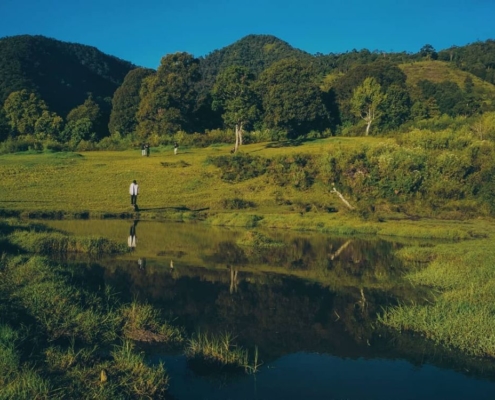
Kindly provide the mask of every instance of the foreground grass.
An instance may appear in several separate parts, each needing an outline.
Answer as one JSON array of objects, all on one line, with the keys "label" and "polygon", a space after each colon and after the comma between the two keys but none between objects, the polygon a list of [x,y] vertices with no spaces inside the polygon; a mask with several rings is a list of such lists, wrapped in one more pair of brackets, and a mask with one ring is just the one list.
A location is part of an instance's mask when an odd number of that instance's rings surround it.
[{"label": "foreground grass", "polygon": [[87,284],[91,277],[86,276],[83,268],[56,264],[41,256],[22,255],[14,256],[7,252],[15,248],[36,253],[78,251],[95,254],[118,249],[113,243],[107,240],[68,238],[57,232],[39,232],[40,226],[23,224],[16,226],[11,222],[0,224],[0,236],[4,245],[0,267],[0,399],[57,399],[70,398],[93,399],[142,398],[164,398],[169,379],[163,365],[149,366],[144,362],[144,355],[136,351],[132,341],[155,341],[177,345],[183,341],[182,330],[169,323],[151,306],[134,301],[130,304],[120,304],[109,287],[96,291]]},{"label": "foreground grass", "polygon": [[405,304],[387,310],[380,320],[384,324],[400,331],[409,331],[418,333],[440,344],[459,349],[468,354],[479,356],[495,357],[495,291],[495,251],[492,240],[484,240],[472,242],[462,242],[455,245],[445,244],[429,248],[405,249],[402,253],[403,258],[429,263],[427,267],[409,275],[409,279],[416,285],[428,286],[437,290],[437,295],[434,302],[425,305]]}]

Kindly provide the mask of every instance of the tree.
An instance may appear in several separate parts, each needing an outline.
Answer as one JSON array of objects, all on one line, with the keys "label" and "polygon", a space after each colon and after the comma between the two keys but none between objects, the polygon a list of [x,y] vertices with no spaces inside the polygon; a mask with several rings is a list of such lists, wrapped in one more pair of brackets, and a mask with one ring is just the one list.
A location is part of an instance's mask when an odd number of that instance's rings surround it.
[{"label": "tree", "polygon": [[365,136],[368,136],[371,124],[380,114],[379,107],[386,98],[386,95],[382,93],[380,84],[378,84],[374,78],[369,77],[364,80],[363,84],[355,89],[351,101],[351,108],[353,113],[364,120],[367,123]]},{"label": "tree", "polygon": [[386,96],[381,105],[380,108],[382,115],[380,122],[380,126],[388,130],[397,128],[410,118],[411,110],[411,99],[407,88],[394,84],[389,86],[386,92]]},{"label": "tree", "polygon": [[67,124],[63,135],[65,140],[72,140],[76,142],[83,140],[88,140],[95,141],[102,138],[104,136],[105,132],[104,120],[103,120],[99,105],[90,96],[83,104],[71,110],[67,116]]},{"label": "tree", "polygon": [[63,119],[55,113],[45,110],[35,123],[34,132],[35,136],[39,139],[43,140],[48,138],[53,139],[58,139],[63,131],[64,123]]},{"label": "tree", "polygon": [[43,100],[39,99],[34,93],[31,93],[26,90],[22,90],[20,91],[12,92],[5,101],[3,109],[12,131],[22,135],[27,135],[34,134],[35,130],[35,125],[37,121],[41,116],[43,112],[48,110],[48,108]]},{"label": "tree", "polygon": [[199,60],[187,53],[175,53],[163,57],[156,74],[144,78],[140,93],[141,101],[136,115],[138,122],[137,132],[143,138],[153,134],[159,135],[175,133],[180,130],[191,132],[194,126],[194,110],[197,95],[196,84],[200,78],[199,69]]},{"label": "tree", "polygon": [[140,91],[143,80],[147,77],[155,73],[152,69],[136,68],[127,74],[121,86],[115,92],[112,101],[112,110],[110,115],[110,119],[108,127],[111,134],[117,132],[124,136],[134,132],[138,123],[136,116],[141,98],[140,97]]},{"label": "tree", "polygon": [[438,58],[438,55],[434,48],[431,44],[425,44],[420,50],[420,52],[419,52],[421,56],[428,59],[435,60]]},{"label": "tree", "polygon": [[322,130],[329,127],[330,123],[329,114],[323,102],[323,94],[317,83],[317,76],[311,65],[295,59],[287,59],[275,63],[261,74],[256,84],[257,91],[261,98],[264,116],[263,120],[265,127],[282,129],[287,132],[288,137],[295,137],[306,134],[312,130]]},{"label": "tree", "polygon": [[214,110],[221,109],[223,118],[225,125],[235,127],[235,143],[234,152],[237,152],[238,148],[242,143],[243,128],[247,124],[253,121],[256,117],[258,112],[256,95],[253,89],[254,77],[247,68],[238,66],[231,66],[218,76],[212,92],[214,100],[212,106]]}]

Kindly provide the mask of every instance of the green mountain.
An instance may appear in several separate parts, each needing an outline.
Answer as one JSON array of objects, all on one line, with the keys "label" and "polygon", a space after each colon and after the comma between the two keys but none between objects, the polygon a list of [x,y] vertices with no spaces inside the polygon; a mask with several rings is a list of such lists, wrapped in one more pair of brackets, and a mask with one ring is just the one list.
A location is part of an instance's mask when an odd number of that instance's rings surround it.
[{"label": "green mountain", "polygon": [[256,76],[274,63],[283,59],[294,58],[311,62],[315,56],[293,47],[286,42],[270,35],[248,35],[236,42],[219,50],[216,50],[201,59],[201,71],[203,79],[203,84],[208,88],[212,87],[216,77],[219,73],[228,67],[234,65],[243,66],[249,68]]},{"label": "green mountain", "polygon": [[0,104],[2,104],[11,92],[26,89],[39,95],[47,104],[50,109],[63,117],[73,108],[83,103],[90,92],[94,100],[109,107],[113,94],[123,81],[127,73],[136,67],[131,63],[103,53],[94,47],[73,43],[64,42],[42,36],[23,35],[4,38],[0,39]]}]

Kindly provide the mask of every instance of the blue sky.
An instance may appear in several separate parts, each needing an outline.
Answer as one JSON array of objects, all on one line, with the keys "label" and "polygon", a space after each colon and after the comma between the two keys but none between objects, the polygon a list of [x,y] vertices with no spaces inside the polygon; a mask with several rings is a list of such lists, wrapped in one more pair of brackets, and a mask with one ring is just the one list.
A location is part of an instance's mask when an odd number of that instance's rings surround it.
[{"label": "blue sky", "polygon": [[495,39],[495,0],[342,0],[338,1],[308,0],[303,1],[283,0],[143,0],[139,1],[117,0],[0,0],[0,37],[24,34],[40,34],[60,40],[92,45],[104,52],[146,67],[157,68],[162,56],[178,51],[185,51],[197,56],[204,56],[213,51],[229,45],[249,34],[270,34],[282,39],[294,47],[312,53],[340,53],[356,49],[417,52],[424,44],[429,43],[439,50],[455,45],[463,45],[480,40]]}]

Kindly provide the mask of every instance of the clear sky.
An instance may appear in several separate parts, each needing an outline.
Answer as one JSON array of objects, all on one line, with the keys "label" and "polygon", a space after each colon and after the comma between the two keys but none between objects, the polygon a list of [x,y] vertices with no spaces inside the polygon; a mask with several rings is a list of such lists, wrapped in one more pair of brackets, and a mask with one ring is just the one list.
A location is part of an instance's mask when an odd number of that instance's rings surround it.
[{"label": "clear sky", "polygon": [[340,53],[356,49],[417,52],[424,44],[431,44],[436,50],[495,38],[495,0],[241,0],[132,0],[0,0],[0,37],[24,34],[39,34],[60,40],[95,46],[102,51],[141,66],[156,68],[162,56],[178,51],[185,51],[197,56],[204,56],[213,51],[229,45],[249,34],[270,34],[282,39],[294,47],[312,53]]}]

